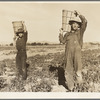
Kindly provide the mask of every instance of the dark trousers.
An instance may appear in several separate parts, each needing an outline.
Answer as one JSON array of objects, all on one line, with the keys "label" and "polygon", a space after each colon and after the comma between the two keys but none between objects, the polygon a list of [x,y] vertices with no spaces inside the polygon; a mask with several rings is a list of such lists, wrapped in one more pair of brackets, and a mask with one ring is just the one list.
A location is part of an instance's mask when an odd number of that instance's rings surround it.
[{"label": "dark trousers", "polygon": [[26,63],[27,55],[25,50],[21,50],[17,52],[16,59],[16,66],[18,70],[18,74],[21,75],[22,75],[23,79],[26,79],[27,77],[27,72]]}]

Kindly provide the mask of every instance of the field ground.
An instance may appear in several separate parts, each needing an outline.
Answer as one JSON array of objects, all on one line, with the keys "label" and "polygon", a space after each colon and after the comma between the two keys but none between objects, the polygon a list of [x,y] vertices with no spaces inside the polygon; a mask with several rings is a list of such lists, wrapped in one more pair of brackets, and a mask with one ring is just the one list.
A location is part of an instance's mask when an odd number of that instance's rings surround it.
[{"label": "field ground", "polygon": [[[13,47],[0,47],[0,92],[68,92],[68,90],[63,87],[64,86],[58,84],[59,80],[59,70],[61,71],[63,68],[63,66],[60,66],[63,64],[64,52],[64,45],[49,45],[45,46],[35,46],[27,47],[27,53],[28,57],[27,62],[30,66],[28,68],[28,75],[27,80],[23,81],[15,75],[17,71],[15,63],[16,49]],[[83,83],[79,85],[76,84],[74,90],[74,92],[99,92],[100,90],[100,53],[100,49],[97,48],[97,49],[88,50],[90,49],[84,49],[82,52],[82,58],[83,70],[82,68]]]}]

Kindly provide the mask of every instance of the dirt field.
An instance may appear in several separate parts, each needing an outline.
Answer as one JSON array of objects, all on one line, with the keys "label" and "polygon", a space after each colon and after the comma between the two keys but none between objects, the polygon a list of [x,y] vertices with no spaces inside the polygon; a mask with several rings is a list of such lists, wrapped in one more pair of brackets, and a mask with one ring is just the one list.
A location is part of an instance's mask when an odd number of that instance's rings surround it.
[{"label": "dirt field", "polygon": [[[15,63],[16,49],[13,47],[0,47],[0,92],[70,92],[61,85],[59,85],[59,70],[62,71],[63,71],[63,66],[61,65],[65,62],[63,61],[64,55],[64,45],[48,45],[46,46],[37,46],[27,47],[27,55],[28,57],[27,61],[30,66],[28,68],[28,75],[27,80],[23,81],[19,78],[17,77],[16,73],[17,71]],[[75,84],[74,92],[99,92],[100,90],[100,53],[100,49],[94,49],[92,50],[84,49],[84,51],[82,51],[82,60],[83,68],[82,72],[83,78],[83,83],[80,85]]]}]

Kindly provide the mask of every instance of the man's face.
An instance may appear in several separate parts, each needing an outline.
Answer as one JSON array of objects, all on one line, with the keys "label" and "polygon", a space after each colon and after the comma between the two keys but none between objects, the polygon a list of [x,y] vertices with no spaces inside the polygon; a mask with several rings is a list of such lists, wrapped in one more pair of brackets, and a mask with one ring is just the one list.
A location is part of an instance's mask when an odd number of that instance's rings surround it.
[{"label": "man's face", "polygon": [[23,37],[23,33],[19,33],[19,36],[20,38]]},{"label": "man's face", "polygon": [[73,22],[72,24],[72,28],[73,30],[77,30],[79,28],[79,24],[77,22]]}]

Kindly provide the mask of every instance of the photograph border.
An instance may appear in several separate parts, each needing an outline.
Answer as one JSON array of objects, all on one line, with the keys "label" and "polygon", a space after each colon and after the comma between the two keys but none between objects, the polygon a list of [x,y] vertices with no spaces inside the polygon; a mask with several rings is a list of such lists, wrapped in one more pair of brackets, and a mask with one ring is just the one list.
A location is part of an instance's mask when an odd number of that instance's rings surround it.
[{"label": "photograph border", "polygon": [[[26,93],[10,92],[11,93],[7,92],[3,92],[1,93],[0,94],[0,100],[10,100],[8,99],[12,100],[10,99],[14,100],[18,100],[22,99],[27,100],[35,99],[40,100],[52,100],[50,99],[54,100],[52,99],[63,100],[61,99],[66,100],[64,99],[68,100],[66,99],[70,100],[68,99],[74,100],[81,99],[85,99],[98,100],[100,97],[100,93],[71,93],[73,92],[64,94],[63,92],[61,93],[53,93],[55,92],[51,93],[44,93],[46,92],[40,93],[41,92],[37,93],[34,93],[36,94],[28,92]],[[48,2],[46,3],[51,2],[49,3],[53,2],[57,2],[55,3],[59,2],[63,3],[64,2],[82,2],[80,3],[84,2],[88,2],[91,3],[95,2],[99,3],[98,2],[100,3],[100,0],[95,0],[97,1],[91,0],[61,0],[63,1],[59,0],[43,0],[45,1],[39,0],[28,0],[30,1],[26,0],[3,0],[5,1],[0,0],[0,4],[2,2],[6,3],[7,2],[11,3],[12,2],[16,3],[14,2],[21,2],[19,3],[24,2],[22,3],[27,2],[25,3],[30,2]],[[24,99],[23,97],[24,94]]]}]

